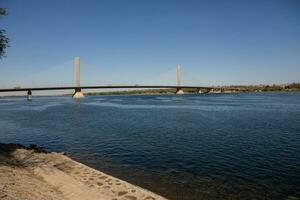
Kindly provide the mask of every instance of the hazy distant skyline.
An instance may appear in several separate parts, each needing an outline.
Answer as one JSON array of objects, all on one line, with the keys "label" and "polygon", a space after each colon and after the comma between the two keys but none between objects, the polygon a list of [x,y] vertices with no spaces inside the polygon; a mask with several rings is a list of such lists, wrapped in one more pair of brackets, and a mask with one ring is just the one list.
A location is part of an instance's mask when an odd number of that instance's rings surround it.
[{"label": "hazy distant skyline", "polygon": [[12,87],[16,85],[29,86],[39,86],[39,84],[71,84],[73,79],[72,58],[80,55],[82,66],[82,84],[98,83],[105,84],[160,84],[175,81],[175,70],[178,63],[182,65],[183,76],[182,83],[187,84],[216,85],[277,83],[300,82],[300,2],[296,0],[257,0],[249,1],[243,0],[213,1],[139,0],[76,1],[55,0],[49,1],[18,0],[12,1],[2,0],[0,6],[7,9],[8,15],[0,19],[1,28],[6,29],[8,36],[11,40],[11,45],[6,52],[7,57],[0,61],[0,87]]}]

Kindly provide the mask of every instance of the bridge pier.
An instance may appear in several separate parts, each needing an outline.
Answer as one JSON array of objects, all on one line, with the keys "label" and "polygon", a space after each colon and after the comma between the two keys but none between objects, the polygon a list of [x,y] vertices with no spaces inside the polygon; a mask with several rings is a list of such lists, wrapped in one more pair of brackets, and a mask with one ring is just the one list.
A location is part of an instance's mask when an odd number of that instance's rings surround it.
[{"label": "bridge pier", "polygon": [[[177,68],[177,86],[181,86],[180,71],[180,66],[178,63]],[[181,87],[177,87],[176,94],[184,94],[184,93]]]},{"label": "bridge pier", "polygon": [[197,88],[197,93],[200,94],[205,93],[199,88]]},{"label": "bridge pier", "polygon": [[27,100],[30,101],[32,100],[32,94],[31,90],[28,90],[27,93]]},{"label": "bridge pier", "polygon": [[73,96],[74,99],[79,99],[84,98],[84,94],[82,93],[81,88],[76,88],[74,93]]},{"label": "bridge pier", "polygon": [[181,88],[177,88],[176,93],[177,94],[184,94],[183,90]]},{"label": "bridge pier", "polygon": [[80,59],[79,57],[75,57],[74,62],[75,73],[76,85],[75,91],[73,95],[74,100],[75,99],[79,99],[84,98],[84,96],[81,90],[80,85]]}]

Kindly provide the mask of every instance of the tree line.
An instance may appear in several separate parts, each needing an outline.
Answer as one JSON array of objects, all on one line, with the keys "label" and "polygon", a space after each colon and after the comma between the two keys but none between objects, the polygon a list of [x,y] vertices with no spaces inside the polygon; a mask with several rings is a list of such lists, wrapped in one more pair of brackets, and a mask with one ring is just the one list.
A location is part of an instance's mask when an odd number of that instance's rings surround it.
[{"label": "tree line", "polygon": [[[6,35],[6,31],[4,29],[0,29],[0,58],[3,58],[5,55],[5,50],[9,45],[9,40],[7,36]],[[1,18],[7,14],[5,9],[0,7],[0,16]]]}]

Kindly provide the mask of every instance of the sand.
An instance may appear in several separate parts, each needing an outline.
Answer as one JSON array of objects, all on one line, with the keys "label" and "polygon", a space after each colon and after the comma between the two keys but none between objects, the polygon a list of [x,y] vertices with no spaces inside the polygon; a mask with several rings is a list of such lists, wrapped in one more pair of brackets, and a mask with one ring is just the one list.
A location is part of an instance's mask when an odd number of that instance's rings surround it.
[{"label": "sand", "polygon": [[164,200],[164,198],[147,190],[101,172],[73,160],[62,153],[57,153],[53,152],[49,153],[37,147],[27,148],[19,145],[9,144],[0,144],[0,200],[34,200],[38,199],[43,200],[115,200]]}]

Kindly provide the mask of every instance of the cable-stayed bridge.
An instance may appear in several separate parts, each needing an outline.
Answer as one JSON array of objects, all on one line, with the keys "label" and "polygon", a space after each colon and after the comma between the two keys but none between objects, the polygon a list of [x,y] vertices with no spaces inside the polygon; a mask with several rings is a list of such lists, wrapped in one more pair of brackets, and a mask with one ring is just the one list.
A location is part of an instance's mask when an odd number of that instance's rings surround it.
[{"label": "cable-stayed bridge", "polygon": [[73,86],[59,86],[37,87],[20,87],[8,88],[0,89],[0,92],[16,92],[27,91],[27,99],[30,100],[32,99],[32,95],[33,91],[62,90],[74,90],[73,98],[83,98],[84,96],[82,92],[82,90],[87,89],[175,89],[177,95],[178,94],[184,94],[183,90],[185,89],[189,89],[193,90],[198,93],[204,93],[208,92],[214,88],[212,87],[197,86],[187,85],[182,85],[181,82],[181,78],[180,65],[177,66],[177,81],[176,85],[169,84],[161,85],[147,84],[140,85],[136,84],[130,85],[92,85],[81,85],[80,82],[80,60],[78,56],[74,59],[75,81],[75,85]]}]

